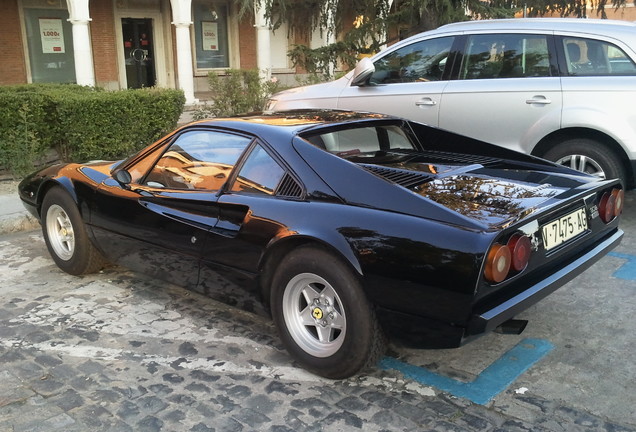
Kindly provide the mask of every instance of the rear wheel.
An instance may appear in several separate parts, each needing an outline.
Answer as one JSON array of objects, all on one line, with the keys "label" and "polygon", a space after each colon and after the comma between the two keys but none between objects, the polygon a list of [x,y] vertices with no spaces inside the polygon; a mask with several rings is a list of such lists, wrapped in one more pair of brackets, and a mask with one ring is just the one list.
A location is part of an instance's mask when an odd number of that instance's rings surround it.
[{"label": "rear wheel", "polygon": [[67,192],[59,187],[54,187],[47,192],[44,198],[42,206],[42,225],[43,233],[48,250],[56,264],[64,271],[70,274],[77,275],[95,272],[105,266],[105,260],[89,240],[84,223],[74,201]]},{"label": "rear wheel", "polygon": [[619,178],[625,183],[625,173],[620,160],[613,151],[603,144],[595,140],[584,138],[577,138],[564,141],[548,151],[542,157],[573,169],[591,174],[603,179]]},{"label": "rear wheel", "polygon": [[319,375],[334,379],[346,378],[375,363],[385,351],[385,340],[373,308],[366,297],[356,276],[341,260],[321,248],[304,246],[296,249],[283,259],[274,276],[271,294],[272,314],[282,340],[291,355],[306,368]]}]

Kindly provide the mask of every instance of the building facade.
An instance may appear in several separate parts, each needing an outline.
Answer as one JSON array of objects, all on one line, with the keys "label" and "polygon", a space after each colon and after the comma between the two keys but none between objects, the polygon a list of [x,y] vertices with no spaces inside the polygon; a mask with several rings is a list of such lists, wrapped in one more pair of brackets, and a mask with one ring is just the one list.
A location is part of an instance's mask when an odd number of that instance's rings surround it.
[{"label": "building facade", "polygon": [[[66,82],[101,87],[112,90],[153,86],[184,89],[187,104],[196,102],[198,94],[207,92],[207,76],[210,71],[222,71],[228,68],[257,68],[265,74],[292,75],[295,71],[287,57],[287,51],[296,40],[290,38],[284,26],[274,32],[268,27],[262,12],[257,10],[240,18],[236,6],[233,1],[209,0],[0,0],[3,25],[0,29],[0,85],[45,82]],[[313,45],[326,42],[316,35]]]},{"label": "building facade", "polygon": [[[212,71],[222,72],[228,68],[256,68],[267,76],[274,74],[281,78],[292,76],[296,72],[286,55],[292,44],[303,43],[315,47],[328,43],[317,30],[306,40],[295,40],[284,25],[275,31],[270,30],[261,9],[241,17],[234,1],[230,0],[0,0],[0,15],[3,19],[0,28],[0,85],[46,82],[66,82],[101,87],[112,90],[153,86],[183,89],[188,104],[194,103],[208,91],[207,74]],[[636,21],[635,0],[629,0],[626,7],[607,11],[608,18]],[[596,13],[590,9],[587,16],[596,17]],[[285,84],[295,83],[288,79]]]}]

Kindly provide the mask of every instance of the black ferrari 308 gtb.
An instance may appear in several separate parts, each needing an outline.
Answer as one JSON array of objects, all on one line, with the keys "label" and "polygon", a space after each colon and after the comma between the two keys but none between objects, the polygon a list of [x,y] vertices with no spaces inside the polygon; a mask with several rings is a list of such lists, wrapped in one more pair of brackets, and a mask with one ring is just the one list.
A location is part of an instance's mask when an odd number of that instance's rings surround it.
[{"label": "black ferrari 308 gtb", "polygon": [[96,271],[110,261],[213,296],[232,282],[252,292],[268,306],[287,350],[306,368],[331,379],[351,376],[376,361],[383,352],[386,330],[422,347],[452,347],[506,324],[518,314],[582,272],[619,243],[624,233],[618,228],[624,194],[620,181],[599,179],[546,161],[402,119],[382,115],[335,111],[298,111],[196,122],[181,128],[123,161],[54,165],[28,176],[19,186],[20,197],[30,212],[41,220],[46,245],[59,268],[73,275]]}]

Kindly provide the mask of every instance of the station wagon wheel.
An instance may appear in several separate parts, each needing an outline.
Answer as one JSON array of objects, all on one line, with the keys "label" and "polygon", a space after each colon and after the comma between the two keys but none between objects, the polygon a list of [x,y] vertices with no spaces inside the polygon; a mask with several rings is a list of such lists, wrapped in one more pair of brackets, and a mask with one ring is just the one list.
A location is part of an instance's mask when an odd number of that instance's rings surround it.
[{"label": "station wagon wheel", "polygon": [[275,273],[271,289],[271,301],[272,315],[282,340],[290,354],[306,368],[316,374],[335,379],[346,378],[375,363],[384,352],[385,339],[372,307],[365,295],[358,279],[349,267],[341,260],[322,248],[303,246],[292,251],[281,262]]},{"label": "station wagon wheel", "polygon": [[577,138],[564,141],[546,152],[543,157],[547,159],[576,170],[585,172],[603,179],[619,178],[625,183],[625,172],[619,159],[612,150],[602,143],[591,139],[583,138]]},{"label": "station wagon wheel", "polygon": [[74,201],[66,191],[59,187],[54,187],[47,192],[44,198],[41,209],[43,234],[48,250],[56,264],[65,272],[76,275],[90,273],[98,270],[105,265],[105,260],[93,245],[88,237],[84,223]]}]

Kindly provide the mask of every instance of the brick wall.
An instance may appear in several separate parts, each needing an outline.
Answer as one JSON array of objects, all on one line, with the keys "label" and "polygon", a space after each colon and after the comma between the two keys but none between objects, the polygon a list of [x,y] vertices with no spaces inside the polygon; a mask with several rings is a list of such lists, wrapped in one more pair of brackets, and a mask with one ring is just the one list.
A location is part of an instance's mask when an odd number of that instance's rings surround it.
[{"label": "brick wall", "polygon": [[239,40],[240,62],[240,69],[251,69],[257,67],[256,38],[256,29],[254,26],[254,22],[253,17],[248,14],[243,19],[239,21]]},{"label": "brick wall", "polygon": [[115,35],[113,2],[109,0],[93,0],[89,3],[90,9],[90,15],[92,20],[90,24],[94,66],[96,85],[110,88],[117,83],[119,78],[118,73],[117,53]]},{"label": "brick wall", "polygon": [[27,82],[26,69],[19,14],[18,9],[17,0],[0,0],[0,10],[2,10],[2,24],[0,28],[0,85],[21,84]]}]

